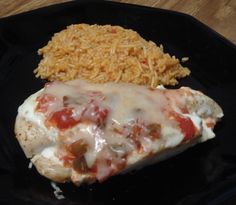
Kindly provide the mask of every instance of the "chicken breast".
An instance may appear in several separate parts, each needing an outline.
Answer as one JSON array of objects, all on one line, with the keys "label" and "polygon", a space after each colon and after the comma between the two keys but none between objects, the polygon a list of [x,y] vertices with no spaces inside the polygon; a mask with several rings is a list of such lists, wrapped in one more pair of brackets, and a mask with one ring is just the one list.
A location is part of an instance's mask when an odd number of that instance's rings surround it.
[{"label": "chicken breast", "polygon": [[92,84],[79,80],[75,80],[64,83],[60,82],[53,82],[45,85],[43,89],[32,95],[19,107],[15,125],[16,136],[25,154],[33,163],[40,174],[54,181],[59,182],[71,181],[77,185],[99,181],[103,181],[113,175],[126,172],[132,169],[137,169],[149,164],[166,159],[200,142],[205,141],[214,137],[213,129],[217,121],[224,116],[222,110],[215,101],[198,91],[185,87],[178,89],[167,90],[162,87],[152,89],[142,86],[120,83]]}]

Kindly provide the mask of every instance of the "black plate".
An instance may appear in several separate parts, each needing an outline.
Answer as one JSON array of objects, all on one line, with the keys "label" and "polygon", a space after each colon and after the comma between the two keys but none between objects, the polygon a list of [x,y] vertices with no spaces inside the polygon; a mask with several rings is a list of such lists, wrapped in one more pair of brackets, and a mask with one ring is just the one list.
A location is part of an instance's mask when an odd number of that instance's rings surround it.
[{"label": "black plate", "polygon": [[[90,204],[124,204],[128,202],[134,204],[207,204],[236,204],[236,136],[235,132],[236,112],[236,82],[233,73],[236,68],[236,47],[218,34],[190,16],[171,11],[109,2],[77,1],[49,7],[6,18],[0,19],[0,89],[1,93],[0,108],[0,204]],[[35,77],[32,71],[37,65],[40,59],[37,54],[37,49],[45,45],[53,34],[63,29],[68,25],[81,22],[93,24],[107,24],[118,25],[136,30],[145,38],[164,45],[165,51],[175,55],[179,58],[187,56],[191,59],[184,64],[192,70],[191,77],[181,80],[180,85],[188,86],[202,91],[217,101],[223,108],[225,116],[215,129],[216,138],[205,143],[198,145],[175,157],[155,165],[150,166],[139,171],[121,176],[116,176],[101,184],[96,184],[77,188],[71,184],[64,184],[60,186],[66,196],[66,200],[57,200],[54,196],[49,181],[38,174],[35,169],[28,170],[28,163],[14,136],[14,122],[18,107],[25,98],[43,86],[43,82]]]}]

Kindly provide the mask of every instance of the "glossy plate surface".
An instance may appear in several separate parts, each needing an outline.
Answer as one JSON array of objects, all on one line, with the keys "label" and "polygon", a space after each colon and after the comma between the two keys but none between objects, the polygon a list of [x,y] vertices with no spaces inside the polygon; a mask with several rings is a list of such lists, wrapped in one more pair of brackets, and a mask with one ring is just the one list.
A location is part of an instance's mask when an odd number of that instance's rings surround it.
[{"label": "glossy plate surface", "polygon": [[[236,136],[235,132],[236,112],[236,81],[233,73],[236,68],[236,47],[228,41],[201,23],[190,16],[170,11],[103,1],[99,2],[89,1],[77,1],[68,3],[57,5],[6,18],[0,19],[0,136],[0,204],[46,204],[128,204],[189,204],[236,204]],[[200,90],[214,99],[222,106],[225,116],[215,129],[216,138],[205,143],[198,145],[179,155],[163,162],[145,168],[136,172],[114,177],[101,184],[96,184],[77,188],[71,184],[65,184],[59,185],[67,199],[58,201],[54,196],[49,180],[40,176],[35,169],[28,169],[28,162],[14,137],[14,123],[18,107],[28,96],[42,87],[44,82],[34,77],[33,72],[40,60],[37,54],[38,48],[44,46],[54,33],[63,29],[68,25],[77,23],[102,24],[118,25],[133,29],[140,33],[144,38],[164,45],[164,50],[180,58],[188,56],[190,60],[183,64],[191,69],[191,76],[180,81],[180,86],[188,86]]]}]

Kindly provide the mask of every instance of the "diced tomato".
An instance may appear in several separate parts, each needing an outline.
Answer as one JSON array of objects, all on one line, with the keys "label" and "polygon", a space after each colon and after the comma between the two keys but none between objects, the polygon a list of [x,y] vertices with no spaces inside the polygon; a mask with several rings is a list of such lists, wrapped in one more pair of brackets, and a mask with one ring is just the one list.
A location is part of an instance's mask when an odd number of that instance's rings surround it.
[{"label": "diced tomato", "polygon": [[42,95],[41,95],[36,98],[37,104],[36,108],[34,109],[38,112],[42,112],[43,113],[47,112],[49,104],[56,101],[56,97],[52,95],[48,94],[44,94]]},{"label": "diced tomato", "polygon": [[72,109],[67,107],[53,113],[52,114],[48,119],[46,123],[46,124],[50,126],[51,125],[58,128],[58,129],[63,130],[70,128],[74,126],[81,121],[79,120],[74,118],[73,115]]},{"label": "diced tomato", "polygon": [[187,141],[193,137],[195,136],[196,130],[196,129],[192,121],[189,117],[183,117],[179,115],[176,114],[174,117],[178,124],[180,128],[182,133],[183,133],[184,137],[183,141]]},{"label": "diced tomato", "polygon": [[108,114],[108,109],[102,109],[104,110],[99,110],[99,112],[97,114],[97,123],[100,125],[104,122]]},{"label": "diced tomato", "polygon": [[104,108],[100,108],[94,101],[91,101],[88,105],[83,111],[81,115],[81,120],[90,121],[95,123],[99,126],[103,124],[109,112],[108,109]]}]

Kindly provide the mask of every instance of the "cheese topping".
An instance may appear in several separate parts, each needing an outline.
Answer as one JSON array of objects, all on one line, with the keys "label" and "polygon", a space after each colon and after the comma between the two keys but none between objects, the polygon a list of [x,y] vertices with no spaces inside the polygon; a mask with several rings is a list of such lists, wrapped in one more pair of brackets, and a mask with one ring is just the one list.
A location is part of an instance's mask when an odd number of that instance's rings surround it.
[{"label": "cheese topping", "polygon": [[[121,170],[129,163],[134,163],[143,157],[151,155],[164,149],[177,146],[199,136],[203,128],[204,139],[213,137],[211,129],[206,124],[195,112],[190,114],[186,104],[189,100],[194,98],[191,93],[190,89],[167,90],[162,87],[155,89],[150,89],[143,86],[110,83],[104,84],[89,84],[80,80],[77,80],[66,83],[54,82],[46,85],[45,88],[29,97],[19,109],[19,115],[34,123],[38,126],[44,129],[50,139],[57,143],[57,147],[46,148],[41,154],[45,157],[55,158],[66,166],[72,168],[79,173],[87,173],[95,176],[99,180],[103,180],[109,176]],[[211,114],[207,106],[207,115]],[[203,108],[198,112],[205,112]]]}]

